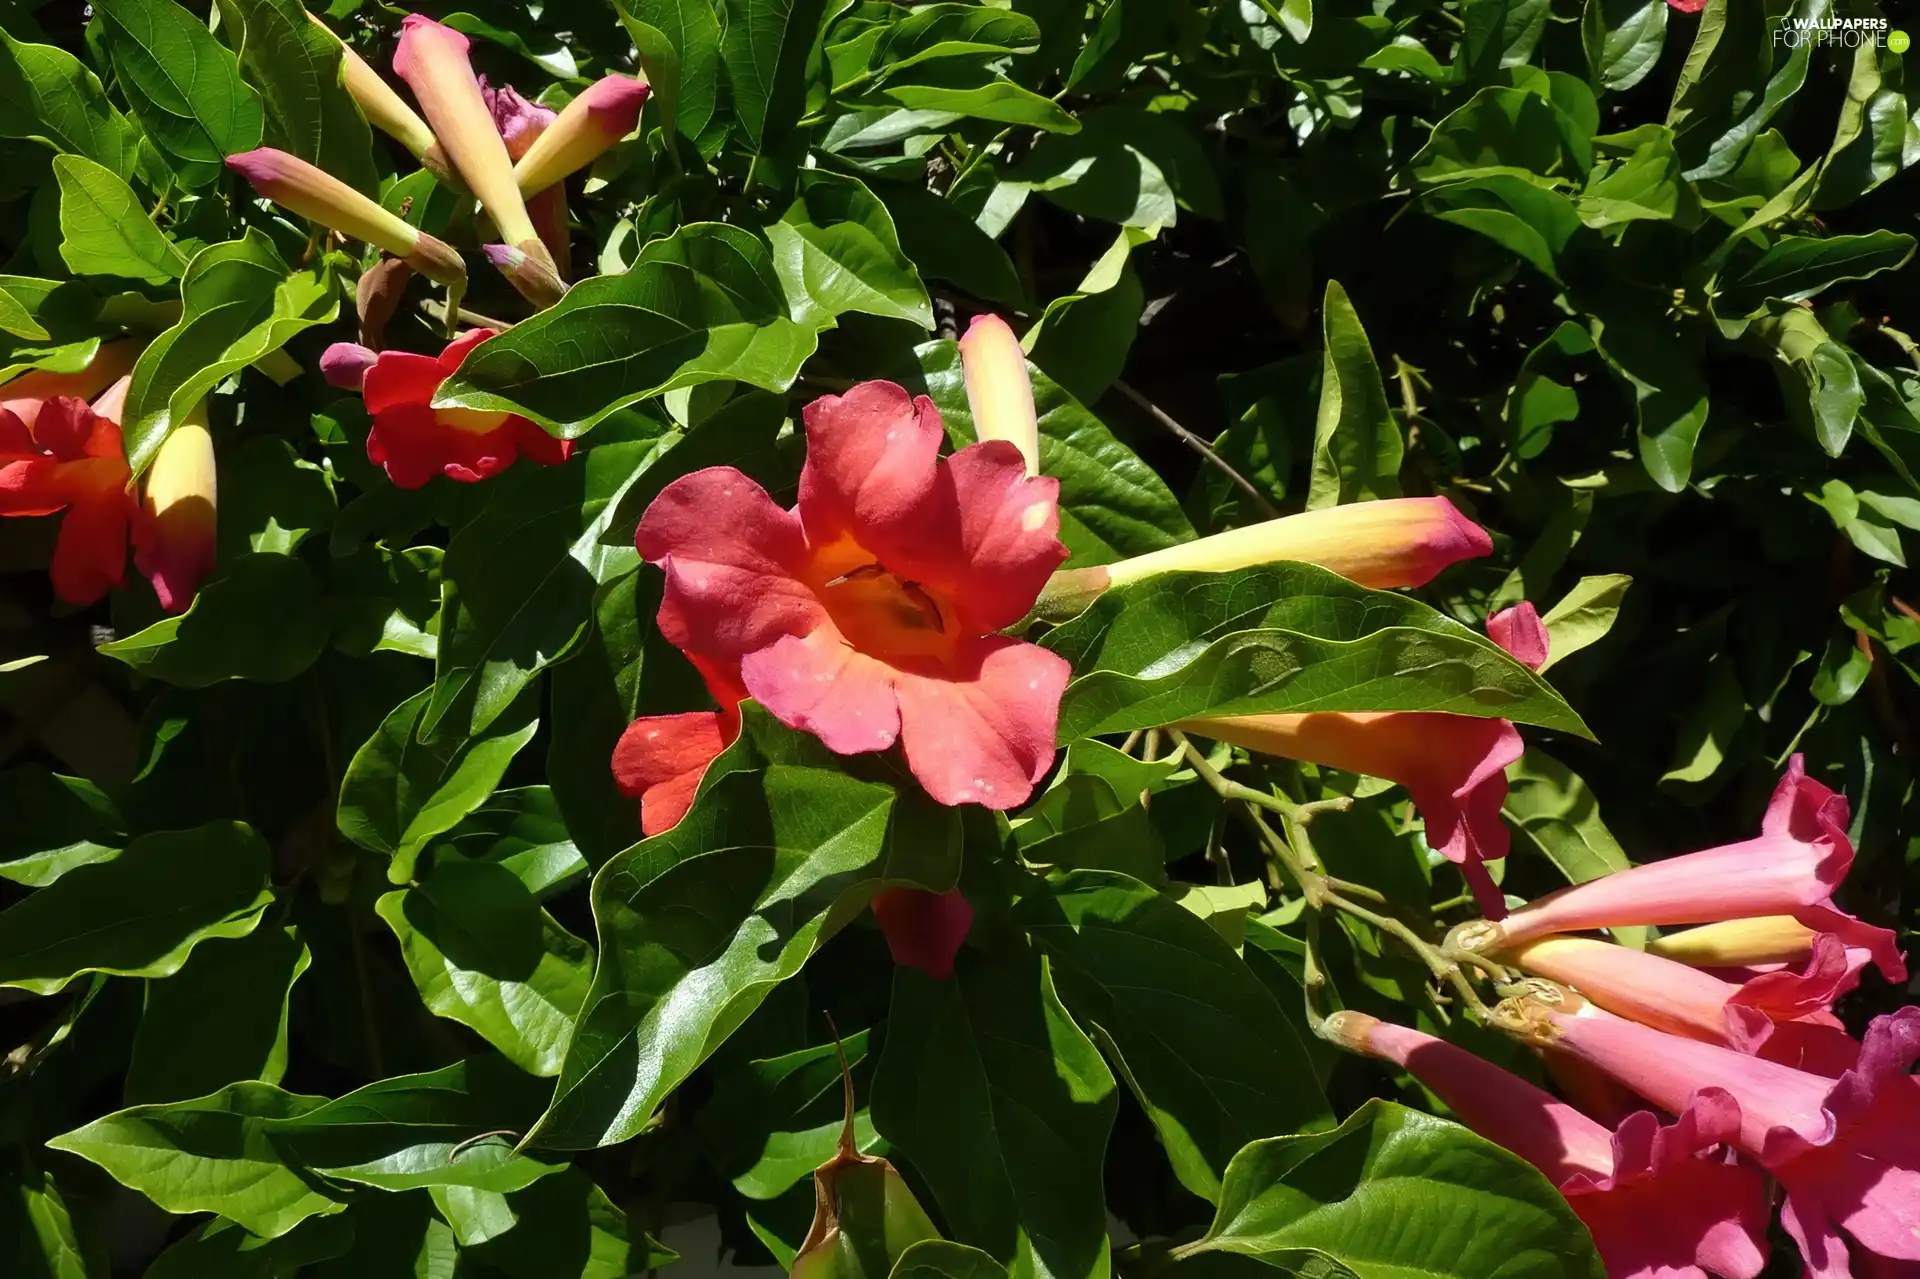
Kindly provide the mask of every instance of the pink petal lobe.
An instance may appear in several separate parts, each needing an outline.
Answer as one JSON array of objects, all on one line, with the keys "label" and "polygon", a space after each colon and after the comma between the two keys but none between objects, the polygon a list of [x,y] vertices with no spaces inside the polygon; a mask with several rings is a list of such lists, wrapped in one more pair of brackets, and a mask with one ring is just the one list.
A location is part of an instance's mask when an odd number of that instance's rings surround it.
[{"label": "pink petal lobe", "polygon": [[896,965],[917,968],[936,980],[947,980],[952,976],[955,959],[971,928],[974,915],[973,907],[959,891],[936,893],[909,887],[883,889],[874,899],[871,907]]},{"label": "pink petal lobe", "polygon": [[642,800],[642,831],[650,837],[675,825],[691,806],[707,766],[725,749],[729,735],[721,712],[692,712],[640,718],[629,725],[616,747],[612,762],[613,774],[622,793]]},{"label": "pink petal lobe", "polygon": [[926,580],[937,582],[958,605],[961,627],[971,633],[997,631],[1013,624],[1028,612],[1051,574],[1067,557],[1067,549],[1059,540],[1058,480],[1028,477],[1018,447],[1006,441],[993,441],[964,448],[941,463],[939,489],[947,489],[956,518],[955,554],[945,563],[928,563],[923,571]]},{"label": "pink petal lobe", "polygon": [[1547,661],[1550,637],[1532,603],[1522,603],[1488,617],[1486,624],[1489,637],[1518,660],[1537,672]]},{"label": "pink petal lobe", "polygon": [[929,524],[940,514],[929,500],[934,494],[937,454],[945,435],[937,411],[927,397],[915,397],[891,382],[873,381],[858,384],[844,395],[822,397],[806,406],[807,458],[800,481],[799,512],[811,543],[821,547],[847,534],[885,562],[911,559],[914,551],[925,543]]},{"label": "pink petal lobe", "polygon": [[742,659],[741,672],[746,689],[773,715],[791,727],[814,733],[829,749],[841,754],[855,754],[890,747],[901,733],[901,708],[895,694],[896,672],[891,667],[851,647],[831,623],[824,623],[804,637],[786,635]]},{"label": "pink petal lobe", "polygon": [[979,803],[996,811],[1014,808],[1025,802],[1052,765],[1060,699],[1072,670],[1065,660],[1032,644],[997,635],[965,640],[958,648],[954,670],[939,674],[902,672],[896,679],[903,745],[910,769],[929,794],[941,804]]}]

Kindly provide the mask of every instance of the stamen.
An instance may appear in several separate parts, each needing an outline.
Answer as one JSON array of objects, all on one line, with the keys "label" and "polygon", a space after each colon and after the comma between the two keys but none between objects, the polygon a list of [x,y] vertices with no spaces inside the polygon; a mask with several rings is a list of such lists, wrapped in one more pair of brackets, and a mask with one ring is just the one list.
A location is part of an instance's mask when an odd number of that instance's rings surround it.
[{"label": "stamen", "polygon": [[866,580],[886,574],[886,570],[878,563],[870,563],[851,570],[826,582],[823,587],[831,588],[856,581]]},{"label": "stamen", "polygon": [[928,619],[936,632],[944,633],[944,626],[941,612],[937,603],[929,593],[916,583],[911,581],[901,581],[901,591],[921,609],[924,617]]}]

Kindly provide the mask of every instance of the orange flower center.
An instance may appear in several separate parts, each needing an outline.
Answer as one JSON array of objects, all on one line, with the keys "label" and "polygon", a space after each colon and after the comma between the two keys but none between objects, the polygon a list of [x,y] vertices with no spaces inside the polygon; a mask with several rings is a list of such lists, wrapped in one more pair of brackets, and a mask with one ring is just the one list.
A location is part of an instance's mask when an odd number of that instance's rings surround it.
[{"label": "orange flower center", "polygon": [[509,413],[497,411],[486,411],[462,408],[446,408],[433,410],[441,425],[476,434],[488,434],[504,425],[510,417]]},{"label": "orange flower center", "polygon": [[850,537],[845,537],[813,553],[806,578],[846,641],[858,651],[889,663],[930,660],[949,665],[959,638],[954,606],[936,590],[893,573]]}]

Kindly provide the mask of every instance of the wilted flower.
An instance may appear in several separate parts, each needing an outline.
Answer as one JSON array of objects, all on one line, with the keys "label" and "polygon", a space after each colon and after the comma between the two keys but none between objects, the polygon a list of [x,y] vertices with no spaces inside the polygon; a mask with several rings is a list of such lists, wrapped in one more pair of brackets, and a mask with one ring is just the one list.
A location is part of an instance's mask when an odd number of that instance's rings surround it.
[{"label": "wilted flower", "polygon": [[131,477],[119,426],[77,397],[60,395],[38,402],[31,427],[10,410],[0,409],[0,516],[39,516],[65,512],[50,565],[50,576],[56,595],[75,606],[91,605],[124,584],[130,522],[135,508],[128,490]]},{"label": "wilted flower", "polygon": [[434,394],[470,351],[495,334],[492,329],[476,329],[451,342],[438,357],[395,351],[372,352],[352,344],[335,344],[322,355],[321,366],[330,383],[352,387],[355,374],[373,424],[367,440],[368,455],[400,488],[417,488],[441,473],[460,482],[474,482],[503,471],[522,455],[541,465],[559,465],[571,457],[573,442],[558,440],[524,417],[507,413],[431,406]]},{"label": "wilted flower", "polygon": [[1350,1010],[1329,1017],[1327,1036],[1349,1049],[1397,1063],[1439,1096],[1465,1124],[1533,1164],[1556,1186],[1591,1232],[1611,1279],[1750,1279],[1762,1270],[1768,1207],[1764,1182],[1754,1170],[1714,1154],[1739,1129],[1739,1109],[1725,1092],[1703,1088],[1672,1108],[1681,1118],[1665,1128],[1650,1111],[1636,1111],[1612,1131],[1509,1072],[1445,1041]]},{"label": "wilted flower", "polygon": [[[1260,752],[1390,780],[1404,787],[1425,821],[1427,843],[1460,867],[1487,915],[1504,914],[1504,900],[1481,864],[1507,855],[1511,837],[1500,815],[1507,793],[1505,769],[1524,754],[1524,742],[1508,720],[1429,712],[1322,712],[1302,714],[1262,714],[1214,717],[1184,721],[1175,727]],[[1546,635],[1532,606],[1523,604],[1489,621],[1490,633],[1545,660]]]},{"label": "wilted flower", "polygon": [[294,156],[268,147],[227,157],[227,166],[245,177],[264,198],[351,238],[358,239],[391,253],[433,280],[456,289],[465,289],[466,275],[463,259],[450,246],[418,229],[333,176]]},{"label": "wilted flower", "polygon": [[1055,481],[1026,476],[1017,448],[1003,442],[980,443],[941,458],[942,426],[932,403],[888,382],[869,382],[807,406],[808,451],[795,512],[784,511],[751,479],[729,466],[701,470],[669,484],[642,518],[636,538],[641,554],[667,572],[659,625],[670,642],[728,674],[777,718],[844,754],[881,750],[901,741],[911,770],[937,802],[1007,809],[1021,804],[1052,763],[1059,703],[1069,672],[1066,661],[1036,646],[992,633],[1023,617],[1049,572],[1062,560]]},{"label": "wilted flower", "polygon": [[145,494],[133,527],[136,566],[149,578],[162,607],[171,614],[184,611],[215,567],[217,485],[214,452],[202,402],[168,434],[145,478]]}]

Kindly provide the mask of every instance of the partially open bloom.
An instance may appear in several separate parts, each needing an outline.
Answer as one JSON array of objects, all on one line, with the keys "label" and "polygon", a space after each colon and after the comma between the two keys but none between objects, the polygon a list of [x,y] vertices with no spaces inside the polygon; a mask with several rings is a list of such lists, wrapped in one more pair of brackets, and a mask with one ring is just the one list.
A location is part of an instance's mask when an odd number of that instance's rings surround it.
[{"label": "partially open bloom", "polygon": [[1443,497],[1386,499],[1348,504],[1274,519],[1152,552],[1109,565],[1059,572],[1048,582],[1042,606],[1052,615],[1078,611],[1105,591],[1170,571],[1228,572],[1287,560],[1319,565],[1366,587],[1383,588],[1422,586],[1451,564],[1491,553],[1492,538]]},{"label": "partially open bloom", "polygon": [[[485,102],[468,57],[469,41],[460,33],[418,13],[405,17],[393,65],[395,73],[409,84],[442,148],[507,242],[553,273],[553,262],[530,220],[500,133]],[[528,296],[539,305],[549,304],[555,298]],[[519,288],[522,280],[510,277]]]},{"label": "partially open bloom", "polygon": [[978,441],[1005,440],[1019,448],[1029,475],[1039,474],[1039,446],[1036,410],[1025,354],[1009,326],[995,314],[976,315],[959,344],[970,411]]},{"label": "partially open bloom", "polygon": [[[1538,1024],[1549,1048],[1585,1058],[1662,1108],[1678,1109],[1700,1088],[1722,1088],[1739,1104],[1740,1123],[1731,1141],[1761,1162],[1787,1190],[1782,1222],[1800,1246],[1809,1277],[1843,1279],[1855,1273],[1848,1256],[1848,1240],[1883,1259],[1920,1264],[1920,1080],[1908,1073],[1920,1051],[1920,1008],[1873,1019],[1856,1065],[1836,1080],[1638,1024],[1569,1000],[1562,1006],[1524,996],[1514,1014]],[[1884,1272],[1863,1261],[1867,1273]]]},{"label": "partially open bloom", "polygon": [[1681,963],[1619,945],[1587,938],[1552,936],[1500,951],[1500,957],[1530,973],[1569,986],[1606,1010],[1662,1030],[1763,1055],[1779,1024],[1790,1024],[1791,1053],[1803,1051],[1799,1026],[1821,1026],[1846,1038],[1830,1009],[1834,1000],[1856,985],[1860,962],[1852,965],[1838,938],[1822,934],[1803,972],[1783,970],[1760,974],[1740,985]]},{"label": "partially open bloom", "polygon": [[622,794],[641,800],[641,822],[644,835],[651,836],[675,826],[690,808],[709,764],[738,737],[741,727],[739,704],[748,696],[727,671],[697,657],[692,659],[720,709],[643,717],[630,724],[617,744],[612,762],[612,771]]},{"label": "partially open bloom", "polygon": [[463,259],[450,246],[413,226],[343,182],[295,156],[268,147],[227,157],[227,166],[245,177],[264,198],[351,238],[358,239],[391,253],[433,280],[456,289],[465,289],[466,275]]},{"label": "partially open bloom", "polygon": [[1679,1121],[1664,1128],[1651,1111],[1636,1111],[1612,1131],[1514,1075],[1445,1041],[1350,1010],[1329,1017],[1327,1035],[1349,1049],[1397,1063],[1442,1098],[1465,1124],[1533,1164],[1556,1186],[1591,1232],[1610,1279],[1750,1279],[1762,1270],[1768,1213],[1765,1186],[1756,1171],[1713,1153],[1739,1129],[1739,1110],[1727,1094],[1706,1088],[1674,1108]]},{"label": "partially open bloom", "polygon": [[355,373],[373,424],[367,440],[368,455],[400,488],[418,488],[437,475],[471,483],[503,471],[522,455],[541,465],[559,465],[571,457],[573,442],[556,439],[526,418],[507,413],[431,406],[434,394],[472,349],[494,335],[491,329],[476,329],[451,342],[438,357],[389,350],[377,353],[349,344],[336,344],[321,356],[322,371],[334,385],[352,386]]},{"label": "partially open bloom", "polygon": [[935,800],[1008,809],[1023,803],[1052,764],[1059,701],[1069,674],[1068,663],[1039,647],[992,633],[1020,619],[1066,550],[1058,541],[1057,483],[1027,476],[1017,450],[1004,442],[979,443],[942,459],[943,426],[931,402],[888,382],[869,382],[807,406],[808,451],[796,511],[782,510],[755,482],[731,467],[712,467],[673,481],[653,502],[637,529],[638,549],[667,573],[659,624],[668,640],[731,677],[782,723],[813,733],[838,754],[878,751],[901,741],[910,769]]},{"label": "partially open bloom", "polygon": [[371,125],[398,141],[441,181],[457,189],[464,189],[440,147],[431,128],[357,52],[343,41],[316,15],[310,12],[308,16],[314,25],[334,37],[342,52],[342,70],[345,87]]},{"label": "partially open bloom", "polygon": [[[1427,844],[1461,867],[1485,914],[1496,917],[1505,912],[1504,899],[1481,864],[1507,855],[1510,838],[1500,814],[1508,791],[1504,769],[1522,756],[1525,744],[1510,721],[1434,712],[1325,712],[1227,716],[1184,721],[1175,727],[1260,752],[1390,780],[1404,787],[1425,821]],[[1545,658],[1545,634],[1531,605],[1522,605],[1488,624],[1491,632]]]},{"label": "partially open bloom", "polygon": [[1706,923],[1748,917],[1790,915],[1811,930],[1835,935],[1846,948],[1867,951],[1888,980],[1904,980],[1906,967],[1891,930],[1873,927],[1839,910],[1830,899],[1850,869],[1854,851],[1847,837],[1847,799],[1805,775],[1803,759],[1796,754],[1775,791],[1757,838],[1638,866],[1547,895],[1479,933],[1470,944],[1498,948],[1549,934],[1620,926]]},{"label": "partially open bloom", "polygon": [[646,80],[615,74],[604,76],[571,100],[549,127],[538,135],[518,159],[513,170],[521,194],[529,198],[559,183],[569,175],[586,166],[634,130],[650,90]]},{"label": "partially open bloom", "polygon": [[133,526],[136,566],[150,579],[162,608],[171,613],[184,612],[214,568],[217,498],[215,459],[203,401],[167,437],[145,477],[145,494]]},{"label": "partially open bloom", "polygon": [[[0,385],[0,409],[11,413],[30,429],[43,401],[60,396],[91,400],[128,375],[145,344],[133,338],[101,343],[85,367],[73,373],[56,373],[43,370],[31,370]],[[107,415],[117,422],[118,411]]]},{"label": "partially open bloom", "polygon": [[31,428],[12,412],[0,408],[0,516],[39,516],[65,512],[49,568],[54,591],[63,600],[78,607],[93,604],[124,583],[132,500],[128,491],[131,475],[118,425],[78,397],[56,396],[39,402]]},{"label": "partially open bloom", "polygon": [[873,900],[871,909],[888,944],[890,955],[897,965],[917,968],[936,980],[947,980],[952,974],[957,955],[969,932],[974,918],[973,907],[959,890],[937,893],[910,887],[895,887],[882,890]]}]

